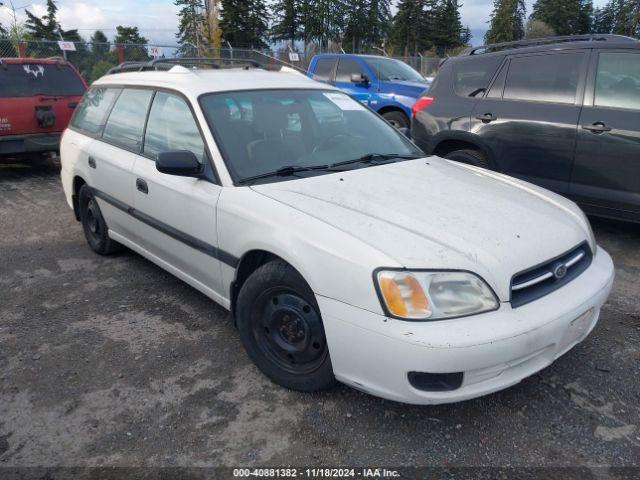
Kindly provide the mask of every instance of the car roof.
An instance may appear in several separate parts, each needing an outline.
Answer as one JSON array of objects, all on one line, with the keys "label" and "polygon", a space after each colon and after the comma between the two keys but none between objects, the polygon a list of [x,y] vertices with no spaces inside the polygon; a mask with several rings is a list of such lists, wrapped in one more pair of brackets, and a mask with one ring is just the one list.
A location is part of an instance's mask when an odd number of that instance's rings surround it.
[{"label": "car roof", "polygon": [[[451,59],[457,61],[468,59],[477,59],[495,56],[517,55],[530,53],[584,49],[623,49],[640,50],[640,41],[632,38],[616,35],[593,35],[588,38],[582,38],[576,37],[574,41],[569,37],[553,37],[548,39],[548,42],[539,44],[526,45],[526,41],[512,42],[508,42],[501,44],[473,47]],[[495,50],[491,50],[492,48],[504,46]],[[532,44],[537,40],[531,39]],[[484,49],[489,49],[489,51],[481,51]]]},{"label": "car roof", "polygon": [[336,89],[326,84],[317,82],[300,73],[288,71],[273,71],[257,69],[234,68],[218,69],[190,69],[180,66],[176,66],[167,71],[150,71],[119,73],[103,76],[92,85],[125,85],[175,89],[189,95],[198,96],[205,93],[232,91],[272,89]]},{"label": "car roof", "polygon": [[378,58],[390,60],[398,60],[396,59],[379,55],[363,54],[352,54],[344,53],[346,54],[338,53],[326,53],[324,54],[319,54],[315,55],[316,58],[337,57],[346,57],[369,58]]}]

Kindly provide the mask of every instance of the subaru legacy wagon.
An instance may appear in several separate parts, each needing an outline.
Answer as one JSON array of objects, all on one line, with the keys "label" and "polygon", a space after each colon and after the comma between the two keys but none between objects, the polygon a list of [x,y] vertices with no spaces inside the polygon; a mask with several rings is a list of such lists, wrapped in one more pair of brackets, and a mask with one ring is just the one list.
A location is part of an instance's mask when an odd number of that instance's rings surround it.
[{"label": "subaru legacy wagon", "polygon": [[574,203],[538,187],[494,172],[425,155],[384,119],[339,90],[294,73],[235,68],[212,70],[187,68],[164,61],[140,66],[141,72],[111,74],[96,81],[79,106],[61,143],[62,182],[68,203],[82,225],[89,246],[98,254],[109,254],[126,245],[230,310],[247,354],[264,374],[283,387],[304,391],[327,389],[339,381],[374,395],[415,404],[454,402],[501,390],[544,368],[584,339],[594,327],[613,282],[613,264],[607,252],[597,246],[587,219]]}]

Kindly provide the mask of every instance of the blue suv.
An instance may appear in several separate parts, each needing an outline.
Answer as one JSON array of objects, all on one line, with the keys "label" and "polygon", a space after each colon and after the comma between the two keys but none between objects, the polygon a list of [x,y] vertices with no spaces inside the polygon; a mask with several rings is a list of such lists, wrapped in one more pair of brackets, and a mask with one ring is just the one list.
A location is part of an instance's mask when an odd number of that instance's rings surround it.
[{"label": "blue suv", "polygon": [[328,83],[339,88],[380,114],[390,123],[399,128],[406,128],[410,127],[411,109],[416,100],[425,89],[429,87],[428,81],[412,68],[403,62],[392,58],[369,55],[335,54],[322,54],[313,57],[308,70],[307,75],[315,80]]}]

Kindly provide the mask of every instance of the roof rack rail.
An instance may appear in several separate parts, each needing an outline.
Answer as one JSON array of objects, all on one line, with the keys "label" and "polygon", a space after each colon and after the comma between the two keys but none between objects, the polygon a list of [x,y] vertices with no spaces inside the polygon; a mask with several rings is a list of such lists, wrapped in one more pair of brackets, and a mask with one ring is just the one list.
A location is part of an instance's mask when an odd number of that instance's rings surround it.
[{"label": "roof rack rail", "polygon": [[225,66],[242,66],[246,69],[251,68],[267,68],[256,60],[244,59],[237,59],[206,57],[186,57],[184,58],[160,58],[149,61],[130,61],[124,62],[110,69],[107,73],[107,75],[116,73],[133,72],[152,71],[156,70],[167,71],[177,65],[191,67],[196,67],[200,65],[205,65],[217,70]]},{"label": "roof rack rail", "polygon": [[471,47],[461,52],[460,56],[475,55],[509,49],[513,49],[561,43],[588,41],[597,42],[613,41],[626,42],[638,42],[638,40],[627,36],[608,34],[587,34],[585,35],[555,36],[509,42],[505,42],[493,44],[489,44],[476,47]]}]

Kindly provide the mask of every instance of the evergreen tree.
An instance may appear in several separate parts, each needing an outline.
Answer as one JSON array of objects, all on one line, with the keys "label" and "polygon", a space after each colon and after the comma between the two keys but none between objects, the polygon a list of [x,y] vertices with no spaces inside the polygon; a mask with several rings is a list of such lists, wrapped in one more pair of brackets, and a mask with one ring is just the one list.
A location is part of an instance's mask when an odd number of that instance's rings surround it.
[{"label": "evergreen tree", "polygon": [[616,17],[616,13],[615,2],[612,0],[603,7],[597,8],[594,11],[592,22],[592,32],[600,34],[609,34],[613,31]]},{"label": "evergreen tree", "polygon": [[116,44],[120,44],[124,46],[126,60],[137,61],[143,61],[149,59],[148,53],[145,46],[149,43],[148,39],[140,35],[138,27],[132,26],[134,27],[118,25],[116,28],[116,35],[114,41]]},{"label": "evergreen tree", "polygon": [[433,44],[440,55],[443,55],[448,50],[462,46],[462,25],[460,16],[458,0],[441,0],[436,6],[434,14]]},{"label": "evergreen tree", "polygon": [[367,17],[366,22],[367,30],[364,36],[364,43],[366,47],[370,47],[382,44],[388,35],[391,17],[390,6],[391,0],[369,0],[369,4],[367,10]]},{"label": "evergreen tree", "polygon": [[613,5],[615,19],[613,25],[612,33],[622,35],[626,35],[630,36],[634,35],[633,21],[634,15],[632,2],[628,0],[614,0]]},{"label": "evergreen tree", "polygon": [[271,11],[272,18],[277,19],[271,30],[271,35],[274,40],[287,40],[293,47],[296,40],[302,38],[303,31],[302,20],[302,12],[303,6],[301,0],[278,0],[272,4]]},{"label": "evergreen tree", "polygon": [[589,33],[591,30],[591,18],[593,11],[593,7],[592,0],[537,0],[533,7],[532,19],[543,21],[548,25],[559,35],[568,35]]},{"label": "evergreen tree", "polygon": [[90,39],[91,46],[91,50],[93,54],[96,59],[102,59],[106,58],[109,52],[109,47],[108,40],[105,34],[100,30],[96,30]]},{"label": "evergreen tree", "polygon": [[183,49],[194,45],[198,50],[198,56],[202,45],[206,43],[203,37],[203,23],[205,19],[203,15],[204,4],[202,0],[175,0],[174,4],[180,8],[178,15],[179,19],[178,31],[175,36]]},{"label": "evergreen tree", "polygon": [[266,5],[264,0],[221,0],[222,9],[220,23],[224,39],[235,46],[244,47],[263,48],[267,46],[265,42],[268,32],[268,15]]},{"label": "evergreen tree", "polygon": [[494,7],[490,22],[490,27],[485,36],[485,43],[488,44],[513,41],[522,39],[524,35],[524,25],[526,14],[526,8],[524,0],[494,0]]},{"label": "evergreen tree", "polygon": [[368,22],[368,16],[369,0],[352,0],[350,10],[346,22],[343,39],[343,47],[349,49],[353,52],[361,52],[365,42],[369,27]]},{"label": "evergreen tree", "polygon": [[28,10],[24,10],[27,17],[25,25],[27,36],[33,39],[53,41],[59,41],[61,38],[68,41],[81,41],[81,37],[76,29],[65,31],[62,29],[57,19],[57,13],[58,9],[55,0],[47,0],[46,4],[47,14],[40,18]]},{"label": "evergreen tree", "polygon": [[149,43],[148,39],[140,35],[137,25],[132,27],[119,25],[116,28],[116,34],[114,42],[118,44],[130,44],[145,45]]},{"label": "evergreen tree", "polygon": [[425,40],[426,34],[431,33],[431,29],[425,29],[426,15],[424,8],[424,2],[420,0],[401,0],[398,6],[397,12],[392,21],[390,36],[391,43],[395,51],[403,55],[415,55],[421,51],[427,46]]},{"label": "evergreen tree", "polygon": [[304,33],[305,41],[315,40],[322,46],[327,45],[329,41],[334,41],[339,39],[346,25],[348,7],[345,0],[305,0],[304,11]]}]

